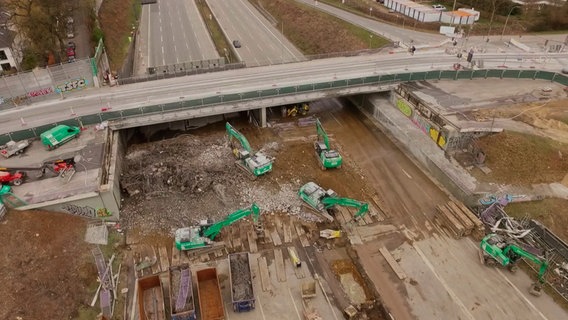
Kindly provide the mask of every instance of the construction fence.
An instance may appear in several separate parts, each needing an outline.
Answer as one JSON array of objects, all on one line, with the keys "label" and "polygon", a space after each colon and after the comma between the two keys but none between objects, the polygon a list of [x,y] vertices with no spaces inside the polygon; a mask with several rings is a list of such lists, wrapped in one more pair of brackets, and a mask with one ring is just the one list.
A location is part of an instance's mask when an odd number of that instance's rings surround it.
[{"label": "construction fence", "polygon": [[24,105],[30,105],[34,103],[52,98],[55,95],[77,91],[85,88],[94,86],[93,79],[93,71],[90,57],[86,59],[76,60],[72,63],[64,63],[57,65],[48,66],[48,67],[1,77],[0,82],[0,111]]}]

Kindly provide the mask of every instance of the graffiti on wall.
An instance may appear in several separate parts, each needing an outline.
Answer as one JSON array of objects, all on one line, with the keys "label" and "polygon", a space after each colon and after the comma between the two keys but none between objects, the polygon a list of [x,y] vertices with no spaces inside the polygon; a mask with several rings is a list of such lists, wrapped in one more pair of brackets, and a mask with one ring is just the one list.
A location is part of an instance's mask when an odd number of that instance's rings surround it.
[{"label": "graffiti on wall", "polygon": [[62,209],[73,215],[92,218],[99,217],[107,217],[113,215],[110,211],[105,208],[101,208],[97,209],[87,206],[83,206],[83,207],[71,204],[66,204],[62,206]]},{"label": "graffiti on wall", "polygon": [[36,90],[31,91],[27,93],[27,96],[30,97],[36,97],[50,94],[54,92],[53,89],[54,88],[49,87],[48,88],[44,88]]},{"label": "graffiti on wall", "polygon": [[402,113],[408,117],[410,117],[412,114],[412,108],[402,99],[398,99],[396,103],[397,105],[397,106]]},{"label": "graffiti on wall", "polygon": [[88,83],[88,81],[82,78],[78,79],[76,79],[68,81],[62,84],[55,87],[55,91],[58,93],[67,92],[82,89],[86,87]]}]

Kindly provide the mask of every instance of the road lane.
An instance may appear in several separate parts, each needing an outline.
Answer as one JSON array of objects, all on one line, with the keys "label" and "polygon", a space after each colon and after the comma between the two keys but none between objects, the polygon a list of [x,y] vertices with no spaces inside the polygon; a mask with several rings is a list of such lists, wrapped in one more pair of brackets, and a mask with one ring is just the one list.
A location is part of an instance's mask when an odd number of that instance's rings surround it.
[{"label": "road lane", "polygon": [[219,0],[206,0],[219,24],[224,31],[226,36],[230,41],[237,40],[241,42],[242,47],[236,50],[241,60],[245,62],[248,66],[255,66],[268,65],[277,63],[301,61],[305,60],[301,52],[294,47],[271,23],[254,8],[251,3],[245,0],[235,0],[231,1]]}]

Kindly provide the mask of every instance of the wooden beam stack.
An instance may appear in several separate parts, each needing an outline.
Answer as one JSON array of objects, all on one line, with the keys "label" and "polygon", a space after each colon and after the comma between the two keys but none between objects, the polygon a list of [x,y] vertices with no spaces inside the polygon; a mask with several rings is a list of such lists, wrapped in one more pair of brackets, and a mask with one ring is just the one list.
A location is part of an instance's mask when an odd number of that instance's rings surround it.
[{"label": "wooden beam stack", "polygon": [[437,205],[438,215],[438,219],[443,226],[444,226],[458,239],[464,236],[472,235],[477,239],[481,239],[484,235],[484,225],[464,204],[456,200],[452,200],[443,205]]},{"label": "wooden beam stack", "polygon": [[456,239],[460,238],[464,235],[465,229],[464,227],[457,219],[448,208],[444,205],[440,205],[436,206],[438,211],[438,218],[442,225],[446,227],[452,234]]}]

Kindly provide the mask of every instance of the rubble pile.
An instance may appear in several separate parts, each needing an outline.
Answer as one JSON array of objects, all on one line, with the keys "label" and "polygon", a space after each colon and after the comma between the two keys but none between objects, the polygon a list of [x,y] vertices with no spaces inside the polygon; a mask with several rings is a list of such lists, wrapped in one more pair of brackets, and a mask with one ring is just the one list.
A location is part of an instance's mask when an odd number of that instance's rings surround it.
[{"label": "rubble pile", "polygon": [[[121,185],[124,201],[121,213],[122,226],[126,229],[137,228],[143,235],[158,232],[173,233],[178,228],[197,224],[201,221],[207,219],[218,221],[236,210],[248,207],[254,202],[260,207],[263,214],[272,213],[285,213],[299,216],[311,222],[318,218],[302,207],[302,203],[297,194],[300,181],[282,181],[282,177],[275,176],[271,173],[251,183],[247,174],[235,168],[235,158],[222,134],[214,134],[207,136],[182,135],[172,139],[143,144],[134,145],[129,148],[125,157]],[[262,149],[276,155],[279,147],[278,143],[268,143]]]}]

